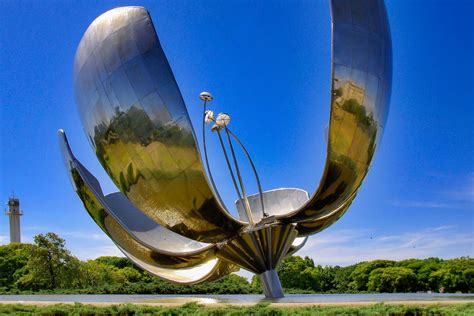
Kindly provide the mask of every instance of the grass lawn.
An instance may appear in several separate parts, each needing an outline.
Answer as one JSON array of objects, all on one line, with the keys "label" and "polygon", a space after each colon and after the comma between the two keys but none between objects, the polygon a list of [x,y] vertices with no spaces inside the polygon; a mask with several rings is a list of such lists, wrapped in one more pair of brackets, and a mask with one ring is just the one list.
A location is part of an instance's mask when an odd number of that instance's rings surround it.
[{"label": "grass lawn", "polygon": [[102,306],[75,303],[69,304],[37,305],[33,304],[0,304],[0,315],[474,315],[474,303],[442,304],[411,304],[407,305],[387,304],[380,303],[376,304],[340,306],[332,305],[320,305],[293,307],[269,305],[264,303],[251,306],[224,305],[216,306],[206,306],[190,303],[179,306],[154,306],[138,304],[121,304]]}]

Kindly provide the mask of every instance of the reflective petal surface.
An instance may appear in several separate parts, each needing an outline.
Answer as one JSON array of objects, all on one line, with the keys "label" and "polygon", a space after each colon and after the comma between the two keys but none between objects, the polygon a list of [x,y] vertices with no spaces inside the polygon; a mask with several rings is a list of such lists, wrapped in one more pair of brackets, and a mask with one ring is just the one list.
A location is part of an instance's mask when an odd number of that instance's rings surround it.
[{"label": "reflective petal surface", "polygon": [[60,131],[59,136],[64,160],[68,168],[76,192],[79,196],[89,214],[100,228],[124,251],[145,263],[162,268],[185,268],[204,264],[215,258],[216,245],[202,245],[198,242],[183,237],[160,226],[142,214],[123,198],[116,198],[122,193],[116,193],[104,197],[98,181],[88,171],[73,155],[69,147],[65,134]]},{"label": "reflective petal surface", "polygon": [[290,247],[285,257],[288,256],[290,256],[294,254],[302,248],[303,248],[306,243],[308,239],[308,237],[297,237],[293,242]]},{"label": "reflective petal surface", "polygon": [[196,267],[185,269],[167,269],[152,265],[149,264],[137,258],[121,249],[124,254],[138,266],[152,274],[166,280],[181,284],[198,284],[211,281],[216,280],[230,273],[239,271],[239,267],[219,259],[214,259],[207,262],[206,263]]},{"label": "reflective petal surface", "polygon": [[[321,231],[337,221],[349,208],[370,166],[385,126],[391,90],[392,70],[390,30],[383,0],[331,0],[332,20],[332,74],[330,116],[326,164],[318,189],[311,197],[302,189],[279,189],[262,192],[259,179],[255,172],[260,194],[249,196],[245,204],[254,219],[250,222],[242,199],[235,202],[241,220],[235,219],[227,212],[218,195],[210,185],[203,166],[192,126],[182,97],[147,11],[141,7],[124,7],[111,10],[98,17],[88,28],[79,44],[74,63],[74,81],[77,104],[86,133],[102,166],[121,191],[104,196],[98,181],[73,155],[64,132],[60,130],[59,137],[65,163],[75,190],[93,220],[111,238],[124,254],[142,268],[161,278],[183,284],[195,284],[215,280],[242,267],[259,275],[266,296],[275,298],[284,296],[276,269],[281,260],[302,248],[310,235]],[[211,130],[218,132],[229,124],[230,116],[220,112]],[[210,92],[202,92],[200,98],[205,102],[213,100]],[[236,136],[232,133],[256,171],[249,155]],[[206,112],[205,123],[211,123],[211,112]],[[240,182],[244,198],[246,193]]]},{"label": "reflective petal surface", "polygon": [[[342,217],[351,205],[355,196],[351,197],[345,204],[338,209],[324,216],[322,216],[316,220],[311,221],[307,222],[301,222],[297,223],[298,236],[307,236],[305,237],[297,237],[300,238],[308,238],[308,235],[314,234],[320,232],[328,227],[333,224]],[[290,250],[291,252],[294,246]]]},{"label": "reflective petal surface", "polygon": [[205,242],[216,242],[235,236],[245,224],[230,216],[212,190],[204,170],[188,113],[173,74],[159,42],[148,11],[141,7],[123,7],[106,12],[95,20],[86,31],[77,50],[74,66],[74,81],[77,104],[85,130],[100,162],[114,182],[133,204],[160,225],[186,237]]},{"label": "reflective petal surface", "polygon": [[[367,173],[381,137],[386,120],[391,90],[392,66],[391,43],[388,21],[384,4],[382,0],[367,1],[357,0],[353,1],[339,0],[331,0],[332,16],[332,81],[330,118],[326,166],[318,190],[301,209],[277,217],[286,222],[297,222],[305,227],[304,235],[315,233],[339,218],[334,212],[343,212],[344,207],[358,189]],[[309,223],[319,218],[324,218],[325,225],[321,226],[321,222]],[[298,228],[301,236],[304,230]],[[326,218],[327,214],[332,214],[330,218]]]},{"label": "reflective petal surface", "polygon": [[282,259],[286,257],[290,251],[292,244],[298,233],[295,228],[296,224],[285,225],[273,224],[256,228],[242,233],[237,237],[229,241],[217,251],[217,257],[237,264],[247,270],[259,274],[266,271],[275,269]]},{"label": "reflective petal surface", "polygon": [[[282,188],[278,189],[270,190],[262,192],[265,210],[268,215],[281,215],[298,209],[307,202],[309,198],[307,192],[303,190],[294,188]],[[252,213],[253,218],[256,222],[260,221],[263,217],[262,207],[260,198],[260,194],[255,194],[247,197]],[[237,200],[235,203],[240,218],[244,221],[249,221],[245,210],[244,205],[242,200]]]}]

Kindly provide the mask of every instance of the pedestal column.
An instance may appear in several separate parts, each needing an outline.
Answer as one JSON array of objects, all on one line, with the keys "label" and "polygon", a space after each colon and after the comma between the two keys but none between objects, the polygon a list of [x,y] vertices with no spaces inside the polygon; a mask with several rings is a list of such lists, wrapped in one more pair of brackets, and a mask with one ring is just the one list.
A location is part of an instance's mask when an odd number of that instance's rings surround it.
[{"label": "pedestal column", "polygon": [[280,280],[278,275],[276,271],[274,270],[268,270],[263,273],[259,274],[259,278],[260,278],[263,290],[266,297],[267,298],[280,298],[284,297],[284,295]]}]

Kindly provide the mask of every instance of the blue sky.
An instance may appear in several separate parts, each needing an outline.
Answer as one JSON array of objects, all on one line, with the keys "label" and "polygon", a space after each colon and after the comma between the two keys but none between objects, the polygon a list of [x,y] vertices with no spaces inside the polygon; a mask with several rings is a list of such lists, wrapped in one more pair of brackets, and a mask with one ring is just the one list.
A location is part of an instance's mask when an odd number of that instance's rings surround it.
[{"label": "blue sky", "polygon": [[[328,1],[203,1],[179,1],[4,1],[0,2],[0,200],[6,202],[13,189],[20,199],[25,215],[22,219],[22,238],[29,242],[35,234],[55,231],[65,238],[73,253],[83,259],[120,253],[88,216],[71,187],[60,157],[56,136],[57,128],[65,128],[76,156],[100,179],[106,193],[116,190],[99,164],[83,133],[73,94],[72,65],[76,47],[84,31],[93,19],[107,10],[121,5],[142,5],[148,8],[187,105],[196,131],[200,126],[201,104],[197,96],[203,90],[210,90],[216,98],[210,107],[217,112],[225,111],[232,116],[232,127],[250,151],[261,176],[264,189],[283,187],[299,187],[312,192],[318,184],[325,158],[324,130],[329,114],[330,53],[330,21]],[[316,263],[344,265],[375,258],[398,259],[435,256],[446,258],[474,255],[474,170],[473,55],[474,3],[466,0],[451,6],[448,1],[386,1],[393,42],[393,85],[391,103],[386,131],[375,161],[350,210],[335,224],[322,233],[314,235],[300,254],[312,256]],[[213,170],[223,199],[231,207],[235,197],[216,139],[210,143]],[[0,243],[8,243],[8,218],[0,216]],[[250,192],[255,192],[255,185],[249,183]],[[251,174],[246,171],[244,177],[251,179]]]}]

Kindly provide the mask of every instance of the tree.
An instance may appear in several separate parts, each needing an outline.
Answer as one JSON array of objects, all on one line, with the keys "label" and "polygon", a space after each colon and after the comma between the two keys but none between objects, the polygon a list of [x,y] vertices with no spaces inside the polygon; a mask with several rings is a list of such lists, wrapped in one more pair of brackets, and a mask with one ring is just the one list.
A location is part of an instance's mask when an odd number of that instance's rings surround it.
[{"label": "tree", "polygon": [[300,288],[300,285],[305,281],[301,274],[306,268],[314,268],[314,263],[312,259],[308,257],[302,258],[299,256],[292,256],[284,259],[278,268],[278,272],[283,288]]},{"label": "tree", "polygon": [[353,290],[362,291],[366,291],[370,273],[374,270],[378,268],[389,267],[394,265],[395,263],[394,261],[386,260],[376,260],[369,262],[363,262],[357,265],[351,275],[352,283],[351,281],[350,286]]},{"label": "tree", "polygon": [[142,274],[138,271],[135,269],[131,267],[125,267],[121,269],[120,269],[117,271],[120,276],[124,278],[127,282],[137,282],[141,280]]},{"label": "tree", "polygon": [[[35,245],[16,243],[0,246],[0,291],[11,293],[20,290],[61,290],[70,289],[83,293],[150,294],[238,294],[261,293],[260,279],[254,275],[251,285],[246,279],[236,275],[229,275],[210,283],[190,286],[171,284],[138,268],[126,258],[106,256],[84,262],[72,256],[65,246],[65,241],[55,234],[35,235]],[[445,260],[436,258],[420,259],[409,259],[398,262],[386,260],[376,260],[345,267],[315,266],[312,258],[293,256],[284,259],[278,269],[283,287],[295,293],[303,291],[330,292],[366,291],[387,292],[401,292],[445,288],[447,292],[474,292],[474,260],[467,257]]]},{"label": "tree", "polygon": [[18,280],[17,284],[20,288],[37,290],[42,289],[48,289],[69,288],[73,286],[77,277],[79,269],[79,260],[71,255],[69,251],[65,248],[65,241],[54,233],[50,233],[36,235],[34,238],[35,247],[32,248],[31,255],[26,267],[27,273]]},{"label": "tree", "polygon": [[119,272],[122,271],[111,265],[109,265],[99,262],[96,260],[88,260],[90,261],[80,263],[79,274],[79,281],[78,288],[96,288],[105,286],[112,285],[119,283],[124,283],[127,279],[125,275]]},{"label": "tree", "polygon": [[443,263],[442,267],[436,271],[432,272],[430,276],[430,281],[434,284],[439,288],[444,287],[446,292],[457,292],[455,291],[467,292],[470,290],[472,282],[471,279],[467,279],[471,274],[470,270],[474,269],[474,260],[470,258],[463,257],[459,258],[447,260]]},{"label": "tree", "polygon": [[301,272],[300,275],[301,282],[299,288],[311,290],[318,292],[324,292],[332,290],[334,287],[334,269],[331,267],[323,267],[319,265],[315,267],[308,267]]},{"label": "tree", "polygon": [[26,273],[26,269],[25,268],[28,262],[31,251],[34,246],[30,244],[14,243],[9,244],[0,246],[0,287],[9,290],[13,288],[15,283],[20,277]]},{"label": "tree", "polygon": [[257,292],[261,293],[262,292],[261,281],[258,275],[254,275],[251,280],[250,284],[253,289]]},{"label": "tree", "polygon": [[234,274],[230,274],[218,280],[196,287],[205,290],[201,292],[208,293],[216,293],[239,294],[244,294],[253,293],[254,290],[247,280],[247,279],[241,276]]},{"label": "tree", "polygon": [[468,292],[470,293],[474,293],[474,268],[467,268],[467,269],[463,271],[463,276],[464,278],[467,282],[468,288]]},{"label": "tree", "polygon": [[338,266],[334,267],[334,290],[340,293],[347,292],[350,290],[350,284],[352,280],[351,278],[351,274],[354,270],[356,267],[356,265],[353,265],[345,267],[340,267]]},{"label": "tree", "polygon": [[396,267],[388,267],[384,268],[378,268],[372,271],[371,271],[367,285],[369,291],[384,292],[411,292],[416,288],[417,278],[415,274],[412,270],[408,268]]},{"label": "tree", "polygon": [[135,268],[134,264],[128,259],[124,257],[106,256],[102,256],[95,259],[93,260],[95,261],[99,263],[100,263],[116,267],[116,268],[121,269],[127,267]]},{"label": "tree", "polygon": [[417,288],[413,290],[425,291],[434,290],[438,290],[437,285],[430,277],[432,273],[440,269],[443,263],[443,260],[436,258],[428,258],[426,259],[409,259],[398,262],[397,266],[408,268],[412,270],[416,274],[417,278]]}]

